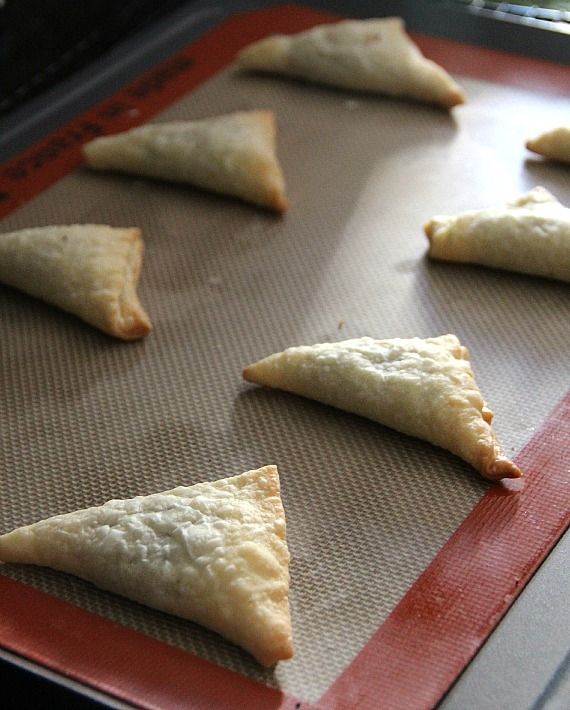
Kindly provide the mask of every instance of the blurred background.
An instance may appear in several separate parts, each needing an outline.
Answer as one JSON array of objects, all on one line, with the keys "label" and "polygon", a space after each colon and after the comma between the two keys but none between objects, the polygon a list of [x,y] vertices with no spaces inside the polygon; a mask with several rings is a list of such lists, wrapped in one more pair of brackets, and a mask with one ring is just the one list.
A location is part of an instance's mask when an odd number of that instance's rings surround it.
[{"label": "blurred background", "polygon": [[178,0],[84,0],[0,0],[0,55],[1,61],[0,114],[8,111],[77,70],[128,36],[151,24],[183,3]]},{"label": "blurred background", "polygon": [[[0,115],[4,114],[48,89],[111,49],[115,45],[147,28],[176,10],[181,11],[185,6],[191,13],[194,6],[215,5],[230,7],[235,3],[193,2],[185,0],[80,0],[0,0]],[[565,34],[567,39],[570,32],[570,0],[542,0],[541,4],[521,0],[517,4],[493,2],[485,0],[417,0],[411,3],[403,0],[400,5],[421,7],[427,21],[430,12],[443,34],[449,35],[449,28],[465,29],[459,39],[470,40],[464,36],[470,20],[478,16],[478,27],[482,21],[506,23],[515,27],[538,26]],[[394,11],[395,3],[378,0],[378,15]],[[489,34],[489,42],[493,45],[495,32],[490,27],[482,32]],[[529,45],[520,49],[536,55]],[[326,4],[334,12],[335,1]],[[552,58],[563,61],[559,56],[546,58]]]}]

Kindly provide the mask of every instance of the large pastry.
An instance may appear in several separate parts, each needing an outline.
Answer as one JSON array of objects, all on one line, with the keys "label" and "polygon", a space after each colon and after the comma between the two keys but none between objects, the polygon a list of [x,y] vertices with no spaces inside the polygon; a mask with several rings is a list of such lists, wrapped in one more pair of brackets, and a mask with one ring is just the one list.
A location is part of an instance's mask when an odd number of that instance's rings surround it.
[{"label": "large pastry", "polygon": [[405,97],[436,104],[449,108],[464,102],[464,95],[461,89],[442,67],[424,57],[418,48],[405,32],[403,20],[397,16],[383,19],[349,20],[323,25],[295,35],[274,35],[247,46],[238,56],[238,64],[245,69],[281,74],[347,89]]},{"label": "large pastry", "polygon": [[199,120],[144,125],[119,134],[94,139],[83,147],[86,163],[94,169],[116,171],[170,181],[185,183],[216,192],[237,197],[249,202],[280,212],[285,211],[288,206],[283,175],[276,153],[276,124],[274,114],[270,111],[261,110],[235,113]]},{"label": "large pastry", "polygon": [[139,228],[115,228],[104,225],[75,225],[40,227],[20,230],[0,235],[0,281],[59,307],[111,335],[124,340],[138,339],[148,334],[152,329],[150,321],[139,300],[136,291],[142,263],[143,241]]},{"label": "large pastry", "polygon": [[562,205],[555,197],[542,187],[537,187],[506,206],[467,212],[454,216],[436,216],[424,226],[430,243],[428,253],[431,258],[440,260],[472,263],[566,281],[570,281],[570,209]]},{"label": "large pastry", "polygon": [[286,527],[277,469],[271,465],[237,476],[124,500],[112,500],[103,505],[53,517],[15,530],[0,537],[0,561],[47,566],[85,579],[100,587],[152,607],[204,625],[247,650],[262,664],[268,666],[292,656],[293,652],[288,598],[289,586],[289,554],[286,539]]},{"label": "large pastry", "polygon": [[245,368],[243,375],[248,381],[298,394],[368,418],[404,433],[421,438],[452,452],[472,465],[485,477],[492,480],[521,477],[521,471],[502,452],[491,425],[493,415],[484,401],[474,378],[467,350],[453,334],[424,339],[418,338],[377,340],[367,337],[339,342],[296,347],[269,356]]}]

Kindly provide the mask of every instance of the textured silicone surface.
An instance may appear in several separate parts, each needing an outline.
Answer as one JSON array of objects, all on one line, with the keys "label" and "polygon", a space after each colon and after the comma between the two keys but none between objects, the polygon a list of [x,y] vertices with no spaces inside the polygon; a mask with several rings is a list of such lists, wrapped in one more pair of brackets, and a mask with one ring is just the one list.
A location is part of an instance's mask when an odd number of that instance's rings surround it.
[{"label": "textured silicone surface", "polygon": [[290,345],[356,337],[430,336],[454,331],[470,349],[477,382],[496,415],[495,426],[506,452],[514,453],[527,441],[567,388],[568,292],[566,285],[474,267],[427,263],[422,224],[435,214],[499,204],[540,183],[570,205],[570,172],[525,158],[524,139],[567,106],[567,100],[462,78],[470,102],[451,116],[429,107],[238,73],[228,69],[160,115],[156,120],[195,118],[242,109],[275,109],[279,126],[278,151],[287,179],[291,209],[282,219],[237,202],[188,188],[140,179],[76,170],[0,224],[3,231],[29,226],[89,221],[142,228],[147,246],[139,294],[156,327],[145,343],[120,345],[68,315],[7,288],[0,288],[3,407],[0,411],[3,504],[0,508],[1,531],[115,497],[126,497],[235,474],[270,462],[279,465],[292,559],[292,606],[297,658],[265,673],[246,654],[203,629],[99,591],[75,579],[45,570],[5,568],[1,571],[73,603],[309,700],[318,698],[349,663],[488,487],[454,456],[369,422],[287,394],[252,388],[241,381],[241,366]]}]

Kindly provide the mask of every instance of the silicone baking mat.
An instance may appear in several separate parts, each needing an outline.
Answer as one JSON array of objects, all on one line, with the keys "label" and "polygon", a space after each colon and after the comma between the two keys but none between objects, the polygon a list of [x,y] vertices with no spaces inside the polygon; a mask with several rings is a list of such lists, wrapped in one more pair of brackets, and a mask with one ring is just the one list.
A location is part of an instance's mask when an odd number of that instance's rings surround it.
[{"label": "silicone baking mat", "polygon": [[[417,38],[426,53],[460,75],[469,102],[449,115],[429,106],[332,90],[238,71],[230,62],[241,46],[272,31],[297,31],[328,19],[317,12],[290,6],[229,19],[206,37],[5,166],[0,177],[4,214],[1,230],[88,221],[143,228],[146,248],[140,294],[156,329],[143,343],[117,343],[71,316],[5,287],[0,290],[3,407],[0,411],[3,501],[0,510],[1,532],[61,512],[238,473],[272,462],[280,469],[290,548],[295,659],[264,672],[248,655],[207,630],[96,589],[82,581],[44,569],[4,566],[0,578],[1,644],[133,703],[148,707],[226,707],[254,697],[258,706],[379,707],[430,706],[439,699],[491,630],[567,524],[568,405],[562,398],[568,386],[568,285],[474,267],[427,262],[422,224],[433,215],[504,203],[539,183],[570,204],[570,172],[526,155],[523,140],[558,122],[570,107],[556,66],[501,56],[505,81],[524,65],[529,88],[485,81],[486,67],[496,66],[497,54],[441,40]],[[453,332],[469,347],[478,383],[494,411],[499,439],[525,470],[524,482],[491,487],[455,456],[364,420],[294,396],[247,386],[240,378],[242,366],[288,346],[360,337],[424,337]],[[190,119],[255,108],[274,109],[279,123],[278,151],[287,180],[291,209],[282,219],[239,202],[185,187],[124,176],[91,173],[80,166],[78,146],[90,137],[152,120]],[[547,77],[549,93],[536,92],[532,77]]]}]

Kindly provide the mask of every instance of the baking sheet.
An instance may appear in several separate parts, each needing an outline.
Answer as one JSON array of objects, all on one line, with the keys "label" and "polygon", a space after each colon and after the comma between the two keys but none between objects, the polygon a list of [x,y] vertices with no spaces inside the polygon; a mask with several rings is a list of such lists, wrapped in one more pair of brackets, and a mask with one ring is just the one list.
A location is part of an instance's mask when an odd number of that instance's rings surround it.
[{"label": "baking sheet", "polygon": [[525,157],[524,139],[561,118],[569,101],[461,78],[471,102],[450,116],[429,107],[237,73],[229,68],[155,119],[199,118],[238,109],[273,108],[279,120],[279,152],[288,182],[291,210],[282,220],[238,202],[179,186],[77,170],[3,222],[2,231],[35,225],[92,221],[144,229],[146,253],[140,292],[157,330],[142,344],[118,344],[71,317],[5,287],[0,290],[3,408],[1,412],[2,489],[1,530],[80,507],[233,474],[268,463],[279,464],[292,558],[292,603],[296,659],[264,672],[243,652],[197,626],[142,607],[48,570],[3,568],[2,572],[81,606],[308,700],[317,699],[343,670],[488,487],[473,470],[449,454],[366,421],[284,393],[262,391],[241,383],[240,372],[244,364],[289,345],[357,337],[428,336],[454,331],[470,349],[478,382],[496,415],[496,429],[509,454],[526,442],[568,387],[568,285],[477,268],[426,262],[422,223],[434,214],[499,204],[540,183],[570,204],[569,171]]}]

